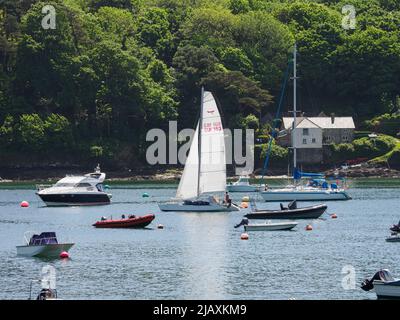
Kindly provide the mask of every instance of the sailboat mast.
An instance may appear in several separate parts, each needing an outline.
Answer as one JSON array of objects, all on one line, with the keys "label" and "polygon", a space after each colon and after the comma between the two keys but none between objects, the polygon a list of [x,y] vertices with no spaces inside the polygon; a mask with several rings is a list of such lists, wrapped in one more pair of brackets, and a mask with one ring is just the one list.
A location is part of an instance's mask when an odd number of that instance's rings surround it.
[{"label": "sailboat mast", "polygon": [[199,122],[198,141],[198,172],[197,179],[198,177],[197,186],[197,197],[201,196],[200,195],[200,184],[201,164],[201,147],[202,143],[201,138],[202,134],[203,118],[203,113],[204,93],[204,87],[201,88],[201,93],[200,112]]},{"label": "sailboat mast", "polygon": [[297,156],[294,133],[294,130],[297,124],[297,72],[297,45],[295,42],[294,47],[293,68],[294,72],[293,77],[294,84],[293,86],[294,90],[293,95],[293,120],[292,139],[292,143],[294,159],[294,168],[297,168]]}]

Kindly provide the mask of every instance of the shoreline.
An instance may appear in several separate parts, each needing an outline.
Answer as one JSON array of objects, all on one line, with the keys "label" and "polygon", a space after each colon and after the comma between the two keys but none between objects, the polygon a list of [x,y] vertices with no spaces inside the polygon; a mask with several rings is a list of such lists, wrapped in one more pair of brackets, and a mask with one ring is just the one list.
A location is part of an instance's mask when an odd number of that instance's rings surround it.
[{"label": "shoreline", "polygon": [[[68,175],[78,175],[92,172],[93,169],[72,167],[66,167],[28,168],[0,168],[0,184],[15,183],[53,183]],[[168,168],[164,169],[149,167],[142,167],[135,170],[129,169],[119,170],[115,170],[104,168],[102,171],[106,173],[106,181],[112,183],[118,182],[121,183],[178,183],[184,169],[178,168]],[[357,166],[344,169],[335,169],[321,170],[326,176],[331,177],[337,176],[348,178],[387,178],[400,179],[400,170],[391,169],[386,167]],[[267,180],[291,179],[291,176],[284,174],[283,170],[277,169],[269,170],[269,175],[262,177]],[[255,174],[250,175],[251,181],[257,181],[261,180],[260,169],[256,169]],[[238,177],[234,175],[232,170],[227,171],[227,181],[235,181]]]}]

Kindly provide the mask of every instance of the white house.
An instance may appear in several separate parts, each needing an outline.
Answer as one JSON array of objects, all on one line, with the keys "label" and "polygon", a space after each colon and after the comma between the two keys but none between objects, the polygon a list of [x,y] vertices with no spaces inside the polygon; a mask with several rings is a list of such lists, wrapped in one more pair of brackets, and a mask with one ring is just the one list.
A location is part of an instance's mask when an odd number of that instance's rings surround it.
[{"label": "white house", "polygon": [[278,142],[281,145],[287,147],[295,146],[299,150],[298,157],[299,162],[308,163],[315,163],[323,161],[323,149],[324,145],[328,145],[334,143],[347,143],[352,141],[354,137],[354,133],[355,125],[352,117],[336,117],[333,115],[329,117],[325,116],[311,117],[297,117],[296,120],[297,124],[293,129],[293,117],[283,117],[282,130],[287,134],[279,137]]}]

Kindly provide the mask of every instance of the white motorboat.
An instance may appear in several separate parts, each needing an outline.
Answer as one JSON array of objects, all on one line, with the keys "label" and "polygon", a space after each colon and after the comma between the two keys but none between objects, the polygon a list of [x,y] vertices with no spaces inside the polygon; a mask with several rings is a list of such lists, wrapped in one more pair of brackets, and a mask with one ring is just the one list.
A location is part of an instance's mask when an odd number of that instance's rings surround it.
[{"label": "white motorboat", "polygon": [[192,139],[189,154],[186,160],[184,169],[176,194],[175,200],[171,202],[159,204],[160,210],[165,211],[212,212],[216,211],[240,211],[239,207],[232,203],[222,203],[216,200],[215,194],[222,193],[226,190],[226,163],[224,133],[220,114],[216,103],[212,93],[205,91],[202,87],[201,96],[201,105],[200,118],[194,135]]},{"label": "white motorboat", "polygon": [[244,230],[247,231],[275,231],[290,230],[297,226],[298,222],[280,222],[274,223],[270,221],[266,221],[265,223],[253,224],[244,225]]},{"label": "white motorboat", "polygon": [[227,185],[227,190],[230,192],[257,192],[264,188],[264,186],[257,185],[251,185],[249,181],[249,177],[245,176],[240,176],[238,181],[235,182]]},{"label": "white motorboat", "polygon": [[393,233],[390,237],[386,238],[386,241],[389,242],[400,242],[400,234],[396,233]]},{"label": "white motorboat", "polygon": [[58,257],[63,251],[68,252],[70,248],[75,244],[73,243],[58,243],[58,241],[55,232],[42,232],[41,234],[37,234],[29,231],[24,234],[25,245],[17,246],[17,255],[33,257],[35,256],[48,257]]},{"label": "white motorboat", "polygon": [[[319,180],[315,178],[324,178],[322,174],[300,172],[297,167],[297,152],[296,145],[294,142],[294,138],[295,134],[292,132],[293,165],[294,169],[293,173],[294,185],[289,185],[284,188],[278,189],[273,189],[267,188],[263,191],[261,191],[261,195],[265,201],[290,201],[294,200],[301,201],[317,201],[340,200],[349,200],[351,198],[343,188],[339,188],[338,183],[333,183],[329,185],[326,181],[322,182],[323,185],[319,185],[311,184],[307,186],[301,186],[298,182],[302,177],[313,178],[313,181]],[[297,48],[295,44],[293,62],[293,115],[293,130],[297,124],[297,100],[296,98],[297,94],[296,89],[297,91]],[[264,167],[263,174],[268,163],[270,152],[269,150]],[[270,144],[271,146],[272,139],[271,137]]]},{"label": "white motorboat", "polygon": [[100,167],[98,165],[95,172],[80,176],[68,176],[58,181],[55,185],[49,186],[41,185],[37,186],[38,191],[36,193],[47,206],[71,206],[94,205],[99,205],[110,204],[110,200],[112,196],[105,191],[102,183],[104,182],[106,175],[100,171]]},{"label": "white motorboat", "polygon": [[253,224],[249,224],[249,219],[245,217],[242,220],[239,224],[235,225],[235,229],[241,226],[243,226],[245,231],[275,231],[290,230],[297,226],[298,222],[294,221],[282,222],[272,222],[268,220],[263,223]]},{"label": "white motorboat", "polygon": [[363,290],[368,291],[374,289],[378,299],[400,299],[400,280],[393,277],[389,270],[384,269],[379,271],[375,274],[371,280],[365,279],[361,287]]}]

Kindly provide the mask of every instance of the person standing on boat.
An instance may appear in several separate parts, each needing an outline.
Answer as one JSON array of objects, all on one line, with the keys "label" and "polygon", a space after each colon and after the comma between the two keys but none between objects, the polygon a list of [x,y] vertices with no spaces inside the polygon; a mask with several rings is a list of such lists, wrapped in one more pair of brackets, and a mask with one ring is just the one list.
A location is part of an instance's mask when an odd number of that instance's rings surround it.
[{"label": "person standing on boat", "polygon": [[231,205],[232,201],[229,196],[229,194],[227,191],[225,194],[225,197],[224,201],[227,205],[228,203],[228,209]]}]

